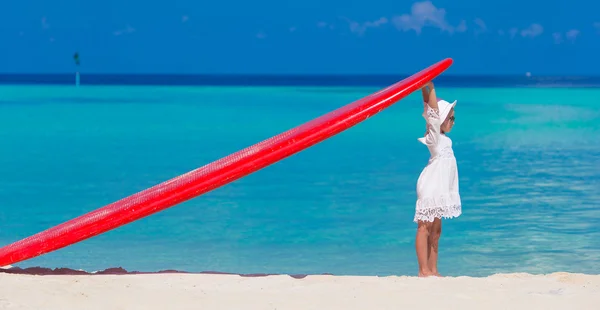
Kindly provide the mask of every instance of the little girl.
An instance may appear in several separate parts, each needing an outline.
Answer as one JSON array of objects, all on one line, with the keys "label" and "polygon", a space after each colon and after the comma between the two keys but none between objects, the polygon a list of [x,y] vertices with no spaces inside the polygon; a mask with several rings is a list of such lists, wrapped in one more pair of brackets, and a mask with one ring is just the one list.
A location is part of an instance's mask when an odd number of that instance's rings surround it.
[{"label": "little girl", "polygon": [[417,198],[414,220],[418,225],[416,237],[416,251],[418,260],[420,277],[435,276],[440,276],[437,269],[438,243],[441,233],[441,218],[449,218],[458,217],[461,213],[461,202],[459,192],[457,163],[452,148],[452,141],[446,134],[451,131],[454,124],[454,109],[456,102],[451,103],[437,98],[433,83],[429,82],[422,90],[424,105],[424,111],[423,116],[426,120],[427,125],[426,135],[418,140],[427,146],[431,155],[427,165],[420,174],[417,184]]}]

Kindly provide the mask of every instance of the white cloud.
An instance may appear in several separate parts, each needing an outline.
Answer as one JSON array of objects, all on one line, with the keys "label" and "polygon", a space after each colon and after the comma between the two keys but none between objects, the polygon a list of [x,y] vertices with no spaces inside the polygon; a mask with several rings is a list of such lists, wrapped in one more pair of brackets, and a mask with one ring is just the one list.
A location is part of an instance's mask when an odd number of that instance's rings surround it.
[{"label": "white cloud", "polygon": [[535,23],[526,28],[522,30],[521,31],[521,36],[524,37],[532,37],[530,38],[536,37],[542,34],[543,32],[543,27],[540,25],[536,23]]},{"label": "white cloud", "polygon": [[566,31],[565,37],[572,42],[574,42],[579,35],[580,33],[580,31],[576,29],[572,29],[567,32]]},{"label": "white cloud", "polygon": [[375,28],[379,27],[388,23],[388,19],[386,17],[382,17],[374,21],[370,21],[363,23],[362,24],[357,22],[346,19],[349,24],[351,32],[358,34],[360,36],[362,36],[368,28]]},{"label": "white cloud", "polygon": [[561,44],[563,42],[562,35],[560,32],[556,32],[552,34],[554,41],[555,44]]},{"label": "white cloud", "polygon": [[[446,10],[442,8],[437,8],[429,1],[423,1],[421,2],[417,2],[412,5],[410,14],[404,14],[400,16],[395,16],[392,20],[397,29],[404,31],[409,31],[413,30],[416,34],[420,34],[424,27],[428,26],[440,29],[443,32],[453,33],[457,30],[446,21]],[[466,24],[464,25],[459,25],[461,30],[466,30]]]},{"label": "white cloud", "polygon": [[384,24],[388,23],[388,22],[387,18],[383,17],[381,17],[381,18],[375,21],[371,22],[367,22],[366,21],[365,26],[370,27],[378,27]]},{"label": "white cloud", "polygon": [[467,29],[466,21],[465,20],[461,20],[461,21],[457,27],[456,26],[455,31],[461,33],[466,31]]},{"label": "white cloud", "polygon": [[[564,33],[564,37],[572,43],[574,43],[576,39],[580,34],[580,31],[576,29],[572,29]],[[564,42],[563,37],[563,33],[559,32],[556,32],[552,34],[554,41],[555,44],[560,44]]]},{"label": "white cloud", "polygon": [[112,33],[116,36],[120,36],[125,34],[129,34],[135,32],[136,30],[132,27],[129,25],[127,25],[126,28],[115,31]]},{"label": "white cloud", "polygon": [[475,30],[475,35],[482,34],[480,33],[484,33],[487,31],[487,27],[485,23],[482,19],[478,18],[477,17],[474,21],[474,23],[480,28]]}]

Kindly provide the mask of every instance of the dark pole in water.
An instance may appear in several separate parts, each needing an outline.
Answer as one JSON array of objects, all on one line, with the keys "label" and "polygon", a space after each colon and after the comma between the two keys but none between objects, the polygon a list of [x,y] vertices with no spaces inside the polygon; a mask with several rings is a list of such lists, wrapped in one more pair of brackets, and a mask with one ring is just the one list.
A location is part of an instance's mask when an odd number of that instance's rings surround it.
[{"label": "dark pole in water", "polygon": [[80,60],[78,52],[76,52],[73,57],[77,68],[76,73],[76,86],[79,86],[80,84],[79,68],[80,64]]}]

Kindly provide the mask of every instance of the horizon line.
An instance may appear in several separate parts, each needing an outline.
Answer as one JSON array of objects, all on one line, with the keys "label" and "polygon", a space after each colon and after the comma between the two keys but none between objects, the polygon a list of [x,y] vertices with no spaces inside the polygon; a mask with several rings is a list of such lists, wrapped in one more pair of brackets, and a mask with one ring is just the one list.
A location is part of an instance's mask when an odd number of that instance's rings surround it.
[{"label": "horizon line", "polygon": [[[280,77],[284,76],[291,77],[408,77],[414,74],[398,73],[135,73],[131,72],[125,73],[105,73],[101,72],[89,73],[78,72],[81,76],[85,75],[90,76],[191,76],[208,76],[213,77],[217,76],[246,77]],[[525,78],[548,77],[573,78],[600,78],[600,75],[574,74],[547,74],[531,75],[511,73],[500,73],[498,74],[447,74],[441,75],[437,78],[452,77],[520,77]],[[58,76],[67,75],[71,76],[76,74],[76,72],[29,73],[19,72],[12,73],[10,72],[0,72],[0,76]]]}]

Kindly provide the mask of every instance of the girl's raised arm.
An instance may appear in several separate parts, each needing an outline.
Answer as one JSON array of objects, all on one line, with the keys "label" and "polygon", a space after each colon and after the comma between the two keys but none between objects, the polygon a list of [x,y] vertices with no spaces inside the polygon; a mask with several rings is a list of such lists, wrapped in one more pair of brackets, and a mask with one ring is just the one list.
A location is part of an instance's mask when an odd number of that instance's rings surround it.
[{"label": "girl's raised arm", "polygon": [[[422,89],[422,93],[424,102],[426,102],[429,106],[430,107],[436,111],[438,111],[437,97],[435,91],[434,85],[432,81],[429,81]],[[429,91],[426,89],[429,88]]]}]

